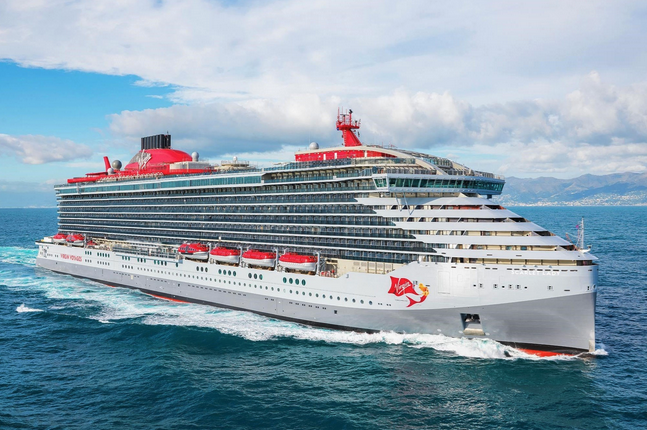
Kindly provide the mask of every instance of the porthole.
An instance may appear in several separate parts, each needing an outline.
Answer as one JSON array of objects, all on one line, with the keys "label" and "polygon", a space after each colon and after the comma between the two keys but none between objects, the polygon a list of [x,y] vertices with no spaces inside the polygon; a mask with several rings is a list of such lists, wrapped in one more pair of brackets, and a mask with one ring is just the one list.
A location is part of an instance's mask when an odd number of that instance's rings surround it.
[{"label": "porthole", "polygon": [[300,293],[297,291],[295,291],[296,295],[298,295]]},{"label": "porthole", "polygon": [[283,277],[283,283],[287,283],[287,278],[285,277]]},{"label": "porthole", "polygon": [[252,274],[250,273],[248,273],[248,278],[252,279],[250,278],[252,278]]},{"label": "porthole", "polygon": [[199,271],[200,268],[198,267],[196,267],[196,271]]},{"label": "porthole", "polygon": [[234,276],[236,276],[236,272],[234,270],[233,275]]},{"label": "porthole", "polygon": [[229,270],[227,274],[229,275],[227,276],[231,276],[232,272],[231,274],[231,270]]},{"label": "porthole", "polygon": [[305,279],[301,281],[302,285],[305,286],[306,284],[306,283]]},{"label": "porthole", "polygon": [[293,290],[290,290],[290,294],[294,293],[293,292]]},{"label": "porthole", "polygon": [[361,302],[359,303],[364,304],[364,301],[362,300],[359,301]]},{"label": "porthole", "polygon": [[271,290],[274,291],[274,287],[272,287]]},{"label": "porthole", "polygon": [[348,300],[348,298],[343,299],[347,302]]},{"label": "porthole", "polygon": [[293,284],[293,280],[291,277],[289,280],[290,285],[291,284]]},{"label": "porthole", "polygon": [[340,297],[338,295],[337,300],[340,300]]},{"label": "porthole", "polygon": [[357,301],[354,299],[352,299],[352,302],[354,303]]},{"label": "porthole", "polygon": [[372,301],[369,301],[369,305],[372,305],[373,304]]},{"label": "porthole", "polygon": [[205,272],[208,272],[208,268],[205,268]]},{"label": "porthole", "polygon": [[302,291],[302,295],[305,295],[307,293],[303,292]]},{"label": "porthole", "polygon": [[312,296],[312,293],[309,293],[309,296]]},{"label": "porthole", "polygon": [[259,276],[260,281],[261,280],[263,279],[263,275],[261,273]]},{"label": "porthole", "polygon": [[254,279],[257,279],[258,278],[257,274],[254,274]]},{"label": "porthole", "polygon": [[222,274],[220,273],[222,272],[220,268],[218,271],[218,274]]},{"label": "porthole", "polygon": [[318,298],[319,296],[318,292],[315,296]]}]

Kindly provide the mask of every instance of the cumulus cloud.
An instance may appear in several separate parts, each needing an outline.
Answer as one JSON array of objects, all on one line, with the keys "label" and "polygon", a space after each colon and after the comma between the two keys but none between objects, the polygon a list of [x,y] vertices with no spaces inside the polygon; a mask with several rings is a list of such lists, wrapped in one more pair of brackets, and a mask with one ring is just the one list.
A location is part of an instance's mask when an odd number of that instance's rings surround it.
[{"label": "cumulus cloud", "polygon": [[139,86],[170,85],[176,90],[171,97],[180,102],[204,102],[222,99],[281,98],[289,94],[315,93],[321,95],[380,96],[401,85],[413,91],[442,93],[449,88],[462,97],[469,95],[472,103],[491,102],[494,97],[502,100],[561,94],[583,73],[593,69],[621,78],[618,67],[639,72],[647,62],[640,44],[647,32],[642,19],[646,7],[643,1],[630,1],[585,3],[557,1],[521,2],[507,0],[463,2],[449,6],[444,2],[371,0],[348,2],[281,0],[262,2],[238,2],[202,0],[188,2],[179,0],[135,2],[101,0],[85,1],[11,1],[0,4],[0,58],[12,59],[22,65],[140,76]]},{"label": "cumulus cloud", "polygon": [[[281,0],[265,2],[185,1],[146,2],[17,0],[0,3],[0,57],[25,66],[138,76],[137,87],[168,86],[173,107],[123,112],[109,116],[111,137],[137,148],[139,137],[169,131],[174,135],[174,146],[189,150],[197,149],[207,156],[244,153],[263,161],[313,140],[328,146],[340,141],[333,122],[338,105],[351,106],[363,120],[360,138],[367,143],[387,144],[432,151],[443,148],[486,155],[493,170],[517,174],[527,172],[565,172],[606,163],[607,168],[643,170],[645,165],[641,149],[647,140],[647,85],[642,82],[647,61],[642,44],[647,35],[642,17],[647,13],[647,5],[640,1],[582,3],[555,1],[529,3],[504,0],[446,5],[441,2],[370,0],[347,2]],[[27,163],[53,161],[57,150],[44,155],[2,142],[2,151],[13,153]],[[60,141],[58,155],[80,151],[69,151]],[[597,72],[618,86],[605,84]]]},{"label": "cumulus cloud", "polygon": [[[576,164],[580,170],[604,164],[605,171],[643,171],[646,165],[643,156],[647,148],[647,84],[618,87],[603,83],[595,71],[583,78],[581,87],[561,99],[523,101],[477,106],[458,99],[449,93],[414,93],[398,90],[387,96],[354,99],[349,103],[362,120],[361,139],[368,144],[393,144],[397,146],[430,150],[443,146],[472,147],[484,154],[494,155],[505,160],[493,168],[502,171],[518,171],[523,168],[530,172],[566,172]],[[308,95],[290,97],[279,100],[253,100],[209,104],[177,105],[167,108],[124,112],[112,115],[110,129],[114,135],[133,140],[140,136],[170,129],[182,146],[204,150],[206,156],[237,152],[263,152],[286,146],[304,146],[310,139],[329,145],[340,144],[339,134],[334,128],[334,118],[340,98]],[[630,156],[632,161],[622,160]]]},{"label": "cumulus cloud", "polygon": [[61,139],[56,137],[35,135],[16,136],[12,136],[5,134],[0,134],[0,153],[12,155],[18,158],[25,164],[41,164],[60,161],[67,161],[82,158],[87,158],[92,154],[92,150],[87,146],[82,144],[78,144],[70,140]]}]

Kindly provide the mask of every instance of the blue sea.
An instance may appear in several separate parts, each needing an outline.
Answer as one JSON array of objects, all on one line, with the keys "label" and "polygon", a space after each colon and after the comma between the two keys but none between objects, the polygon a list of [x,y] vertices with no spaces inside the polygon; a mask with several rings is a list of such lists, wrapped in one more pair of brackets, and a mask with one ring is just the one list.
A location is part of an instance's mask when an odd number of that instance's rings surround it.
[{"label": "blue sea", "polygon": [[36,250],[34,240],[57,232],[55,209],[0,209],[0,429],[248,429],[452,429],[505,428],[538,429],[624,429],[647,428],[647,207],[522,207],[513,210],[560,235],[572,233],[583,215],[586,223],[586,241],[600,260],[596,355],[591,358],[538,358],[519,353],[506,356],[507,348],[493,341],[453,339],[437,335],[381,333],[363,334],[317,329],[246,313],[193,304],[174,304],[134,291],[51,273],[35,267]]}]

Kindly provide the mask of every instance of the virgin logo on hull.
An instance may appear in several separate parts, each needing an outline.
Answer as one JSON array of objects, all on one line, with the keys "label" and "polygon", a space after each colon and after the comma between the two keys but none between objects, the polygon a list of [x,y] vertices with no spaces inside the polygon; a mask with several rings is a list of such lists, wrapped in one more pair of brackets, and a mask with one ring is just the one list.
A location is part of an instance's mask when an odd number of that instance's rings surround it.
[{"label": "virgin logo on hull", "polygon": [[398,297],[405,296],[409,301],[408,307],[424,302],[428,296],[429,292],[427,287],[420,283],[416,287],[409,279],[403,278],[399,278],[391,277],[391,287],[388,292],[389,294],[393,294]]}]

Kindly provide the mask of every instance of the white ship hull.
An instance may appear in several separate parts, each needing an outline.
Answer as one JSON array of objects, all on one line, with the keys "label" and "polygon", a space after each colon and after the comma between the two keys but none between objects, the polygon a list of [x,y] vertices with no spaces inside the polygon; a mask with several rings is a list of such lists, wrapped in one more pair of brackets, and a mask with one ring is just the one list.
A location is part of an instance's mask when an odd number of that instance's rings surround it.
[{"label": "white ship hull", "polygon": [[246,264],[250,266],[273,268],[275,264],[275,259],[258,259],[248,258],[242,257],[242,261]]},{"label": "white ship hull", "polygon": [[240,259],[241,258],[237,255],[224,256],[218,255],[211,255],[211,259],[216,262],[231,264],[238,264]]},{"label": "white ship hull", "polygon": [[[152,258],[126,261],[110,250],[88,257],[81,248],[64,247],[39,242],[38,266],[57,272],[95,280],[111,285],[138,289],[156,296],[245,310],[286,320],[321,326],[352,330],[442,334],[453,337],[488,338],[522,348],[574,353],[593,350],[595,342],[594,318],[597,275],[597,266],[556,266],[552,270],[500,265],[495,266],[447,263],[411,263],[388,274],[348,273],[338,278],[270,271],[245,267],[235,267],[201,263],[188,260],[155,259],[167,264],[155,264]],[[425,288],[428,294],[420,294],[420,288],[399,296],[389,293],[395,280],[405,279]],[[471,324],[471,315],[479,315],[479,324]],[[187,275],[193,276],[200,274],[187,283]]]},{"label": "white ship hull", "polygon": [[206,252],[196,252],[192,254],[182,254],[184,258],[189,259],[205,261],[209,259],[209,253],[205,251]]},{"label": "white ship hull", "polygon": [[283,267],[288,269],[301,271],[306,272],[315,272],[317,268],[317,262],[304,263],[286,262],[279,260],[279,264]]}]

